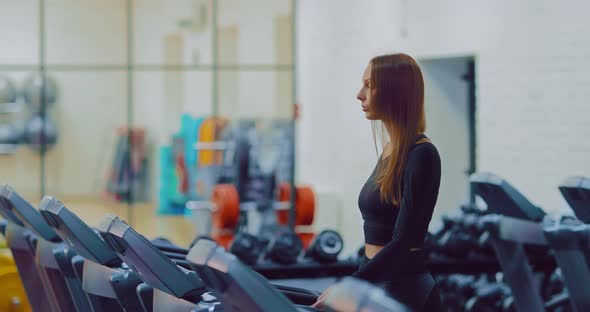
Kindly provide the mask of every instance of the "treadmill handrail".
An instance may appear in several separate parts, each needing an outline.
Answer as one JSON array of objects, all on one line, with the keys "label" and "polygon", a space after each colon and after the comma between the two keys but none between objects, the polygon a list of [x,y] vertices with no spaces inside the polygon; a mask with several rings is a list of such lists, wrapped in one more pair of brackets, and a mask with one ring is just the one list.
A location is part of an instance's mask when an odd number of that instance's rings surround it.
[{"label": "treadmill handrail", "polygon": [[585,223],[590,223],[590,177],[577,176],[573,176],[565,179],[558,187],[559,191],[575,214],[577,218],[581,220]]},{"label": "treadmill handrail", "polygon": [[103,240],[100,235],[57,199],[51,196],[45,196],[42,200],[39,206],[39,210],[42,216],[45,220],[65,242],[79,254],[90,260],[102,265],[110,267],[120,266],[122,262],[119,257],[115,254]]},{"label": "treadmill handrail", "polygon": [[15,215],[10,206],[12,205],[8,200],[4,198],[0,195],[0,215],[7,221],[9,221],[18,225],[24,227],[24,225],[20,219]]},{"label": "treadmill handrail", "polygon": [[505,180],[491,173],[479,172],[471,175],[469,179],[470,183],[476,194],[483,198],[488,205],[488,212],[499,214],[506,216],[533,221],[541,221],[545,214],[543,210],[532,203],[519,191]]},{"label": "treadmill handrail", "polygon": [[[143,277],[144,281],[154,288],[158,288],[163,291],[169,292],[173,295],[180,297],[188,296],[193,297],[201,296],[206,290],[202,282],[193,271],[187,270],[178,265],[144,237],[118,217],[107,216],[99,229],[105,241],[118,256],[133,270]],[[145,261],[149,259],[146,255],[150,255],[162,263],[157,264]],[[135,255],[137,257],[129,256],[128,253]],[[162,273],[165,268],[167,273]],[[107,232],[103,231],[107,228]]]},{"label": "treadmill handrail", "polygon": [[[222,248],[213,241],[206,239],[201,239],[194,244],[187,256],[187,260],[195,264],[200,272],[204,274],[203,277],[205,283],[217,292],[222,293],[222,299],[231,300],[233,305],[238,305],[248,309],[247,304],[254,304],[266,311],[297,311],[293,303],[263,277],[244,264],[236,257]],[[241,294],[248,298],[241,302],[237,302],[238,298],[227,298],[227,291],[234,291],[239,289]]]},{"label": "treadmill handrail", "polygon": [[55,242],[59,242],[62,240],[45,221],[37,209],[35,209],[32,205],[16,192],[13,188],[8,185],[0,186],[0,197],[1,197],[10,203],[9,207],[20,221],[47,241]]},{"label": "treadmill handrail", "polygon": [[490,215],[481,216],[480,222],[482,227],[498,238],[503,240],[525,244],[544,246],[549,245],[543,233],[543,227],[541,223],[510,217],[494,214]]}]

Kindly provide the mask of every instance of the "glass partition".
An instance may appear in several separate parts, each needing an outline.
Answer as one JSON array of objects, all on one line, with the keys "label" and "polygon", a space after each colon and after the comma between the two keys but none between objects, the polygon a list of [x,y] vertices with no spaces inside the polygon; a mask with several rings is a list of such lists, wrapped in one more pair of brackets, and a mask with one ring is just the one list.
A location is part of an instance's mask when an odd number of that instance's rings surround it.
[{"label": "glass partition", "polygon": [[0,20],[0,42],[2,42],[2,48],[0,52],[0,64],[4,67],[12,67],[26,65],[34,66],[38,65],[39,59],[39,19],[38,21],[39,9],[38,0],[21,0],[17,1],[7,0],[0,0],[0,10],[2,17]]},{"label": "glass partition", "polygon": [[41,189],[42,160],[37,149],[32,148],[25,143],[26,139],[27,122],[33,117],[34,113],[30,106],[26,104],[23,91],[27,81],[32,75],[38,75],[37,71],[24,70],[22,71],[0,71],[0,184],[6,183],[10,185],[28,200],[36,203],[39,199],[39,193]]},{"label": "glass partition", "polygon": [[96,226],[104,213],[114,213],[125,219],[148,237],[164,236],[186,246],[196,233],[195,226],[184,214],[188,200],[207,197],[212,175],[207,167],[220,161],[219,152],[196,150],[196,144],[201,140],[217,141],[225,125],[245,119],[288,120],[292,118],[294,95],[293,0],[135,0],[0,0],[0,12],[6,13],[0,21],[0,40],[5,43],[0,51],[0,99],[11,103],[0,103],[0,182],[10,183],[35,204],[46,194],[56,196],[88,222]]},{"label": "glass partition", "polygon": [[117,65],[127,65],[127,11],[125,1],[115,0],[45,0],[43,5],[45,18],[43,28],[45,37],[46,63],[50,65],[66,65],[74,69],[79,67]]},{"label": "glass partition", "polygon": [[274,1],[262,0],[241,1],[237,0],[218,0],[218,14],[217,18],[218,26],[218,49],[220,65],[247,65],[273,68],[277,65],[288,65],[292,64],[291,56],[292,46],[291,36],[292,28],[291,0],[278,0]]},{"label": "glass partition", "polygon": [[292,72],[288,70],[282,71],[237,71],[223,71],[219,73],[218,89],[219,87],[218,111],[219,115],[225,117],[232,119],[245,118],[267,119],[280,118],[290,118],[293,110],[292,89]]},{"label": "glass partition", "polygon": [[210,67],[212,63],[212,0],[144,0],[133,2],[133,57],[135,65],[165,65],[199,67]]}]

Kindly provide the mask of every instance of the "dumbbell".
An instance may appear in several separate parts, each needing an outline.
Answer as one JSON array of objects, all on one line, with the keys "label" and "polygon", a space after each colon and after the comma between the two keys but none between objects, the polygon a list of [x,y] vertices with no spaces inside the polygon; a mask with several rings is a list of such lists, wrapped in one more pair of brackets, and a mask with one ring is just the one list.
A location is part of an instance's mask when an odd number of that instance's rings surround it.
[{"label": "dumbbell", "polygon": [[242,232],[235,235],[234,239],[230,246],[229,251],[235,255],[243,262],[251,266],[256,265],[261,255],[264,251],[265,246],[257,237],[251,234]]},{"label": "dumbbell", "polygon": [[342,238],[338,232],[331,230],[325,230],[316,235],[309,247],[305,252],[304,258],[314,260],[320,263],[329,263],[338,261],[338,256],[342,251],[344,247],[344,242]]},{"label": "dumbbell", "polygon": [[303,249],[302,243],[298,235],[287,229],[279,228],[273,232],[270,237],[260,239],[252,234],[246,233],[239,233],[235,235],[234,239],[229,248],[230,251],[246,264],[254,265],[262,261],[270,261],[278,264],[287,265],[296,263]]},{"label": "dumbbell", "polygon": [[468,300],[465,304],[465,310],[469,312],[493,312],[503,310],[504,300],[508,297],[510,297],[510,291],[507,286],[500,283],[493,283],[479,286],[475,291],[475,295]]},{"label": "dumbbell", "polygon": [[58,86],[56,80],[52,77],[47,75],[31,74],[25,81],[23,87],[23,93],[25,101],[31,108],[32,110],[37,112],[42,111],[44,105],[46,105],[45,109],[51,109],[56,102],[58,95]]},{"label": "dumbbell", "polygon": [[473,252],[491,257],[495,256],[493,248],[491,244],[489,232],[484,230],[479,221],[482,215],[481,213],[470,213],[463,214],[463,216],[460,220],[459,225],[463,230],[465,232],[469,234],[472,240],[471,246]]},{"label": "dumbbell", "polygon": [[545,302],[545,306],[548,311],[559,312],[568,312],[572,310],[570,302],[567,298],[569,297],[567,288],[566,287],[562,275],[561,271],[558,267],[550,274],[545,276],[542,281],[541,286],[541,293],[542,297]]},{"label": "dumbbell", "polygon": [[561,275],[561,271],[558,267],[550,274],[545,276],[541,284],[541,293],[544,300],[547,300],[554,296],[562,292],[565,286],[563,279]]},{"label": "dumbbell", "polygon": [[438,243],[438,250],[445,255],[450,257],[457,258],[466,258],[475,246],[473,237],[468,233],[464,232],[462,229],[458,228],[449,231],[442,236]]},{"label": "dumbbell", "polygon": [[442,219],[443,224],[442,228],[435,232],[428,235],[425,241],[426,242],[430,252],[436,252],[444,254],[445,250],[444,249],[446,246],[444,242],[441,242],[441,239],[444,237],[446,241],[453,230],[454,231],[456,227],[458,222],[458,218],[447,216],[443,216]]},{"label": "dumbbell", "polygon": [[313,240],[310,246],[305,253],[305,258],[312,259],[320,263],[329,263],[338,261],[338,256],[343,249],[344,243],[342,238],[338,232],[331,230],[324,230],[317,235]]},{"label": "dumbbell", "polygon": [[456,274],[437,279],[437,284],[440,290],[441,299],[443,306],[447,307],[447,312],[463,312],[465,303],[474,293],[474,290],[472,286],[476,279],[472,276]]},{"label": "dumbbell", "polygon": [[265,259],[269,259],[275,263],[288,265],[296,263],[303,249],[303,243],[299,236],[293,232],[285,228],[279,228],[274,234],[268,243],[265,249]]}]

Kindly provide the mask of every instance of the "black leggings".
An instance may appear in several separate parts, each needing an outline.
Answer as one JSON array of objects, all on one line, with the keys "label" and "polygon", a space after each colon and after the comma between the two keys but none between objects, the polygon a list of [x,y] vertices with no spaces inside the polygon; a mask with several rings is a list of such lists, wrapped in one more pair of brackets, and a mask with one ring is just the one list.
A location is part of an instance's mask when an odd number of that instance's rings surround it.
[{"label": "black leggings", "polygon": [[[381,283],[377,283],[376,285],[383,289],[393,298],[408,307],[413,312],[441,312],[446,311],[442,305],[440,295],[434,279],[429,272],[425,272],[405,276],[389,281]],[[363,262],[364,264],[370,259],[366,258]]]},{"label": "black leggings", "polygon": [[420,273],[422,274],[411,275],[391,281],[376,284],[382,288],[393,298],[406,306],[413,312],[434,312],[445,311],[442,306],[440,295],[433,278],[430,273]]}]

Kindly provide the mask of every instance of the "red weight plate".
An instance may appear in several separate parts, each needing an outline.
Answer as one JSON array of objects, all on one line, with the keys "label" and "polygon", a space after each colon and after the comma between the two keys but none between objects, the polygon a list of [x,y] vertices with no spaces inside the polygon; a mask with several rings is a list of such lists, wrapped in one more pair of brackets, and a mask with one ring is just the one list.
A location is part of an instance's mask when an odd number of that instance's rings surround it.
[{"label": "red weight plate", "polygon": [[217,229],[234,229],[238,223],[240,211],[240,205],[238,192],[234,185],[230,184],[219,184],[214,187],[212,195],[212,201],[215,205],[212,214],[213,227]]},{"label": "red weight plate", "polygon": [[295,203],[297,214],[297,225],[312,225],[314,220],[315,210],[315,195],[312,188],[308,186],[297,186],[296,189],[296,205]]}]

